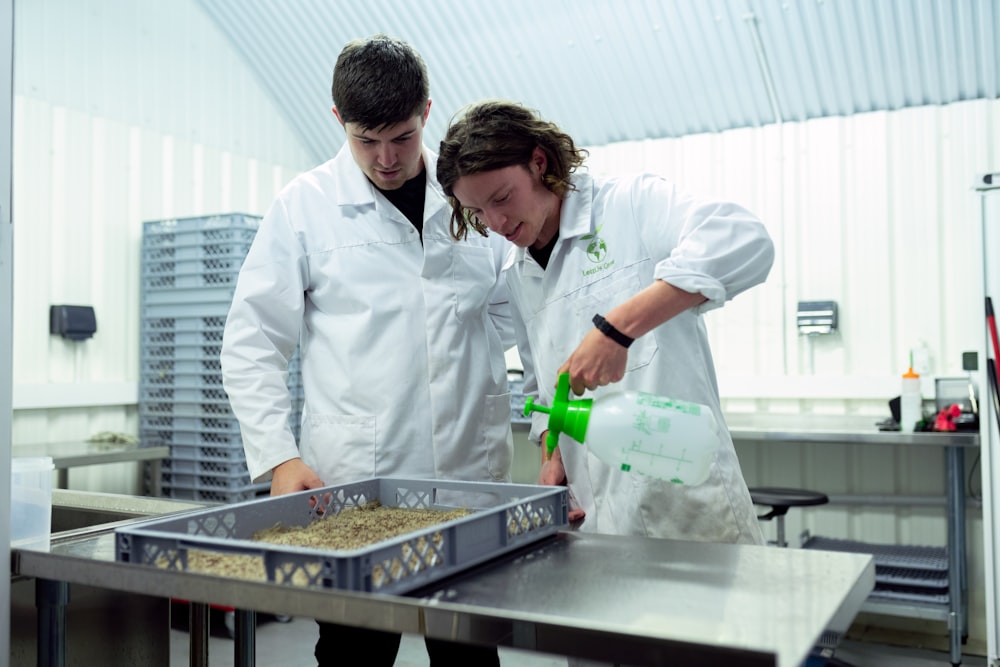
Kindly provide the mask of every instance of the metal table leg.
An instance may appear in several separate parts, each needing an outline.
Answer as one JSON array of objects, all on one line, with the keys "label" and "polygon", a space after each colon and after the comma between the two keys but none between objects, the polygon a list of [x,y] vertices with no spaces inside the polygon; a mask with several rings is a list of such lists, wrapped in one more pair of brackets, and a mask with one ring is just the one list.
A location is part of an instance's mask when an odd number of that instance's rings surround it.
[{"label": "metal table leg", "polygon": [[234,667],[255,667],[255,644],[256,612],[252,610],[242,610],[236,609],[235,614],[234,647]]},{"label": "metal table leg", "polygon": [[967,589],[968,588],[966,550],[965,499],[964,468],[964,450],[960,447],[945,447],[947,478],[948,524],[949,598],[950,610],[949,620],[950,642],[950,657],[952,665],[959,665],[962,661],[962,647],[968,636]]},{"label": "metal table leg", "polygon": [[64,667],[66,663],[66,607],[69,601],[69,583],[44,579],[36,579],[37,634],[37,664],[41,667]]},{"label": "metal table leg", "polygon": [[148,473],[149,471],[150,480],[148,494],[153,497],[158,497],[162,496],[162,481],[161,470],[162,468],[160,459],[154,459],[149,462]]},{"label": "metal table leg", "polygon": [[189,602],[189,663],[191,667],[208,667],[209,639],[209,606],[205,603]]}]

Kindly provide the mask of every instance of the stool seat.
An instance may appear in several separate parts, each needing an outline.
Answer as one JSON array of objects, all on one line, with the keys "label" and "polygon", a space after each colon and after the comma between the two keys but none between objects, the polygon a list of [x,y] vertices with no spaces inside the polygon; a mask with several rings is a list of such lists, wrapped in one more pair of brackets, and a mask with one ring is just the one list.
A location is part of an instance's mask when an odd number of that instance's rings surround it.
[{"label": "stool seat", "polygon": [[762,505],[770,507],[770,511],[757,517],[760,520],[768,521],[772,518],[776,520],[777,528],[777,544],[783,547],[788,545],[785,541],[784,518],[790,507],[798,507],[822,505],[829,502],[828,497],[823,493],[802,489],[778,487],[753,487],[749,489],[752,501],[756,505]]},{"label": "stool seat", "polygon": [[812,506],[825,504],[829,502],[828,496],[823,493],[800,489],[777,487],[753,487],[749,489],[753,504],[770,506],[776,509],[783,508],[782,514],[786,513],[789,507]]}]

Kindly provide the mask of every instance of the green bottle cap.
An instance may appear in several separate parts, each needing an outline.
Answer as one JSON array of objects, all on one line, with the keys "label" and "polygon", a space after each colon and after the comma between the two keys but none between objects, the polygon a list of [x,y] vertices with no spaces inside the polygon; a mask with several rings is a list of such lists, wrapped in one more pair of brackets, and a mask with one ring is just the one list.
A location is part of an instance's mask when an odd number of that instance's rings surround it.
[{"label": "green bottle cap", "polygon": [[545,445],[549,454],[553,452],[558,443],[558,437],[560,433],[564,433],[573,439],[582,444],[586,435],[593,399],[569,400],[570,384],[568,372],[559,375],[552,407],[535,405],[531,396],[527,398],[524,410],[525,416],[529,416],[533,412],[549,413],[548,432]]}]

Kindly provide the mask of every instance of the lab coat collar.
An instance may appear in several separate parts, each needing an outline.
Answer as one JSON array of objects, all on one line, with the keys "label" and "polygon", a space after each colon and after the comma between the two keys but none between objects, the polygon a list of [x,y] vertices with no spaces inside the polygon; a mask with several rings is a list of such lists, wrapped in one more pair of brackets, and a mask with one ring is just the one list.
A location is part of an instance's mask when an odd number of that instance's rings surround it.
[{"label": "lab coat collar", "polygon": [[587,173],[577,173],[571,176],[571,181],[575,189],[569,191],[563,201],[560,214],[560,239],[576,238],[593,232],[592,209],[594,183],[592,177]]},{"label": "lab coat collar", "polygon": [[[343,206],[354,206],[359,207],[375,205],[377,190],[355,161],[349,145],[345,142],[336,156],[331,162],[331,170],[335,180],[339,204]],[[424,223],[426,222],[448,204],[436,178],[437,155],[423,145],[422,150],[423,161],[427,175]]]},{"label": "lab coat collar", "polygon": [[[588,173],[579,172],[570,177],[575,189],[569,191],[563,201],[560,212],[560,227],[557,245],[562,244],[565,239],[576,238],[593,232],[592,209],[594,181]],[[505,262],[504,269],[508,269],[515,264],[523,263],[529,266],[535,266],[540,273],[541,269],[524,247],[514,247],[508,254]]]}]

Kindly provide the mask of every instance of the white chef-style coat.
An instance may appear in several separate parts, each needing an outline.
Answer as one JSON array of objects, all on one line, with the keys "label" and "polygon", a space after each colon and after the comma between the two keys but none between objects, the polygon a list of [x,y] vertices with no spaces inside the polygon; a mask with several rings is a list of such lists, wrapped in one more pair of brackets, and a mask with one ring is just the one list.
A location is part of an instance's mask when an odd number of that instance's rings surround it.
[{"label": "white chef-style coat", "polygon": [[[504,351],[514,343],[509,304],[500,271],[509,244],[501,238],[472,235],[465,242],[455,242],[449,235],[450,209],[436,180],[436,155],[423,147],[427,183],[422,234],[366,179],[346,144],[334,159],[294,179],[280,194],[262,221],[240,273],[225,328],[221,357],[224,385],[240,425],[250,477],[264,480],[275,466],[299,455],[328,486],[378,476],[508,482],[513,449]],[[291,402],[286,383],[288,362],[300,340],[304,407],[298,448],[289,425]]]},{"label": "white chef-style coat", "polygon": [[[593,327],[592,316],[605,313],[659,279],[709,299],[697,309],[689,309],[636,340],[629,349],[626,378],[593,394],[624,389],[638,390],[710,406],[724,434],[707,482],[698,486],[679,485],[610,468],[565,434],[559,441],[571,493],[586,512],[582,531],[734,543],[763,543],[761,530],[722,413],[712,358],[702,314],[765,279],[773,262],[773,245],[761,221],[735,204],[699,201],[679,191],[671,182],[652,174],[607,179],[579,173],[572,178],[576,188],[562,204],[559,236],[544,272],[524,248],[512,248],[505,266],[509,293],[519,317],[515,317],[519,352],[525,357],[525,393],[538,391],[541,404],[551,405],[557,371]],[[533,414],[532,436],[537,437],[547,423],[547,414]]]}]

